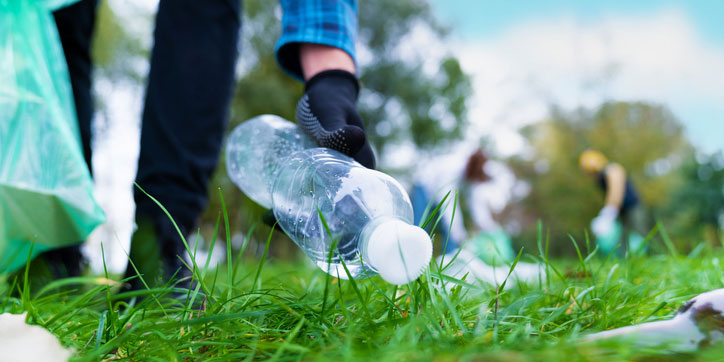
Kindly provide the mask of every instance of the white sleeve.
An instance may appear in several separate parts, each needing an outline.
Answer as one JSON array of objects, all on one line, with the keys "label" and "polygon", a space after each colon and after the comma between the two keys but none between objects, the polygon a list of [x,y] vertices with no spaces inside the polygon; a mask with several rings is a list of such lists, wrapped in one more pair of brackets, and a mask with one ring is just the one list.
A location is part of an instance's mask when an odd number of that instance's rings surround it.
[{"label": "white sleeve", "polygon": [[469,185],[469,197],[467,205],[470,213],[471,218],[477,228],[481,231],[492,231],[499,228],[499,226],[493,217],[490,207],[490,203],[488,199],[489,194],[492,190],[484,184]]}]

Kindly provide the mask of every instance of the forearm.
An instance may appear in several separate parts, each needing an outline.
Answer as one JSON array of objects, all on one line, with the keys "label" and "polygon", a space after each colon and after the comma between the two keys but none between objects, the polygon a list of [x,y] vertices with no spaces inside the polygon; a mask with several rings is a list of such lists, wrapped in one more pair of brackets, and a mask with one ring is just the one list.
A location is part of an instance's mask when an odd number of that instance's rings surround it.
[{"label": "forearm", "polygon": [[304,94],[298,103],[295,117],[301,129],[315,141],[319,146],[333,149],[352,157],[362,165],[369,168],[374,168],[376,163],[374,153],[365,135],[363,122],[357,110],[357,99],[359,92],[359,82],[355,74],[355,64],[352,57],[344,50],[340,48],[316,43],[301,43],[297,53],[298,75],[305,83]]},{"label": "forearm", "polygon": [[356,67],[354,61],[348,53],[341,49],[335,47],[319,44],[309,43],[305,43],[300,46],[299,54],[302,71],[305,81],[322,71],[335,69],[347,71],[354,74],[356,73]]},{"label": "forearm", "polygon": [[607,190],[606,194],[605,205],[615,206],[619,210],[624,200],[626,177],[625,172],[621,166],[617,165],[612,165],[606,173],[606,178]]}]

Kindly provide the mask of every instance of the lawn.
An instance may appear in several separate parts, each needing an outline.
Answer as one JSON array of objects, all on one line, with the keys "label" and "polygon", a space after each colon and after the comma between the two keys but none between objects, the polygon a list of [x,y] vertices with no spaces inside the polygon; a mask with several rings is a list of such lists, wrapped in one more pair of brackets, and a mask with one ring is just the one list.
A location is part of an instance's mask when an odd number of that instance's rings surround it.
[{"label": "lawn", "polygon": [[[290,360],[374,360],[381,361],[416,360],[501,360],[526,361],[549,360],[714,360],[724,352],[724,348],[713,346],[688,355],[671,355],[659,350],[641,350],[624,341],[587,344],[578,341],[586,333],[644,322],[669,318],[688,298],[705,291],[722,287],[721,249],[703,246],[690,255],[669,254],[602,258],[585,242],[564,241],[580,251],[580,258],[547,260],[545,239],[540,237],[538,250],[523,250],[519,260],[544,263],[549,277],[530,284],[509,284],[505,289],[468,280],[461,281],[446,277],[435,263],[418,281],[397,288],[377,277],[353,282],[332,278],[302,258],[292,262],[246,256],[237,250],[228,266],[211,269],[197,264],[196,273],[202,280],[197,289],[186,293],[183,305],[167,297],[171,287],[119,294],[117,284],[104,276],[60,280],[44,289],[30,290],[18,287],[21,280],[9,279],[0,285],[0,311],[15,313],[28,312],[28,322],[46,327],[65,345],[75,350],[74,361],[121,360],[145,361]],[[145,296],[129,302],[129,296]],[[10,287],[18,291],[11,297]]]}]

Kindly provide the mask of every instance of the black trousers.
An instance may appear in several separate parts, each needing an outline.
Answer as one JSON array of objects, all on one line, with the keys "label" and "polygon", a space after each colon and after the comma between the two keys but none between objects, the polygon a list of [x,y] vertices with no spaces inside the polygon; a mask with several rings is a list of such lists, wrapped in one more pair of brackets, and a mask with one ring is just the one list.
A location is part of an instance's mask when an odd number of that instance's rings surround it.
[{"label": "black trousers", "polygon": [[[240,27],[240,0],[161,0],[156,17],[154,41],[142,120],[141,143],[136,183],[166,208],[185,234],[193,229],[207,202],[207,185],[217,163],[228,116],[229,106],[232,93]],[[98,0],[82,0],[77,3],[57,11],[54,14],[68,65],[78,118],[85,159],[91,169],[91,127],[93,111],[91,84],[92,63],[90,49]],[[134,186],[134,197],[136,204],[136,218],[150,218],[163,235],[162,246],[170,252],[183,250],[176,232],[161,209],[147,196]]]}]

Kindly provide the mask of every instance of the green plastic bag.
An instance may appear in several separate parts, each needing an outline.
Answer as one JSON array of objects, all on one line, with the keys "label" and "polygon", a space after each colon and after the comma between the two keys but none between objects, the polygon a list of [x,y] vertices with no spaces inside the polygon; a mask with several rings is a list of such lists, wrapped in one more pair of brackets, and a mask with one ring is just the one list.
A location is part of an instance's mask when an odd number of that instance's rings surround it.
[{"label": "green plastic bag", "polygon": [[645,238],[641,235],[634,231],[629,233],[627,240],[628,240],[628,249],[631,254],[638,256],[642,256],[646,254],[647,250],[647,244],[645,244]]},{"label": "green plastic bag", "polygon": [[648,249],[643,236],[633,231],[629,231],[627,236],[625,234],[624,229],[620,221],[616,220],[611,229],[607,234],[596,234],[595,239],[602,256],[608,256],[620,245],[621,241],[626,240],[627,250],[623,249],[619,250],[619,254],[623,254],[625,250],[633,255],[640,256],[645,255]]},{"label": "green plastic bag", "polygon": [[43,251],[82,242],[94,228],[104,221],[104,214],[92,195],[92,181],[83,157],[67,67],[51,11],[56,8],[74,2],[66,0],[0,0],[0,273],[13,271],[25,264],[33,242],[33,256]]},{"label": "green plastic bag", "polygon": [[618,220],[616,220],[608,233],[604,234],[595,234],[595,240],[598,247],[600,251],[602,256],[607,256],[610,254],[619,246],[623,232],[621,224]]},{"label": "green plastic bag", "polygon": [[480,233],[465,242],[463,247],[474,254],[488,265],[504,265],[514,260],[516,255],[512,248],[512,243],[510,238],[506,232],[501,228],[494,230]]}]

